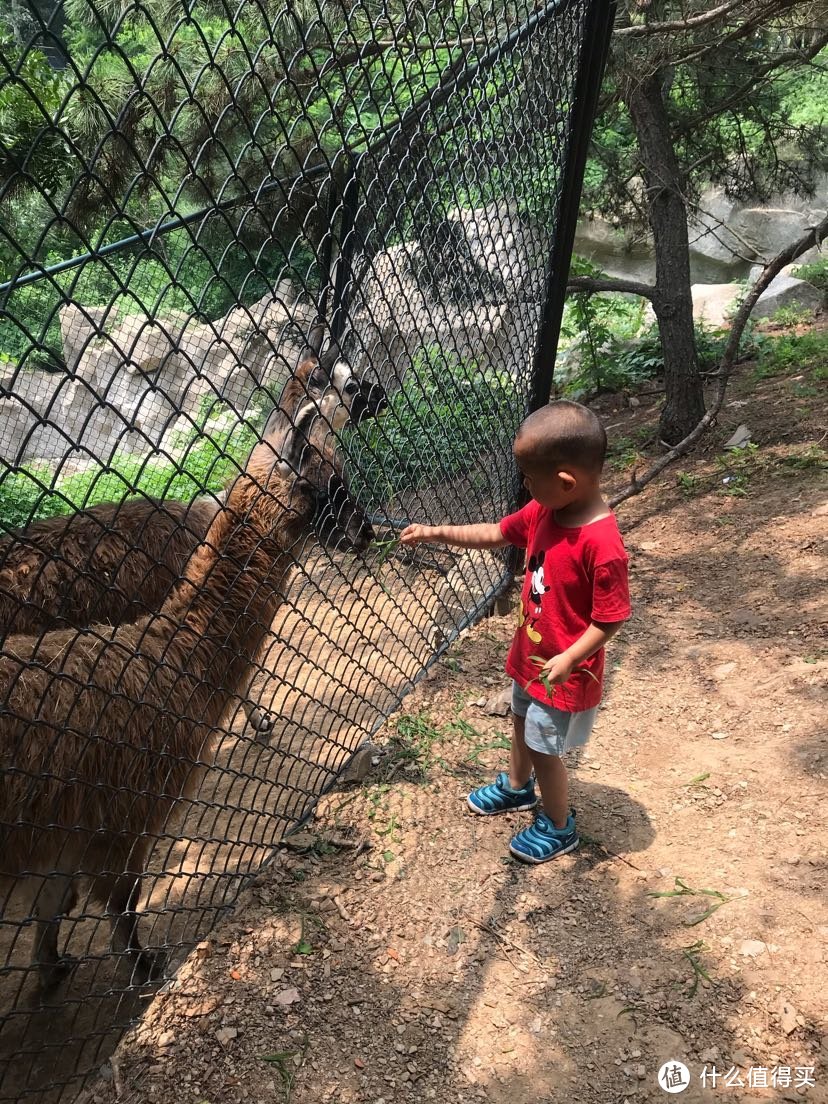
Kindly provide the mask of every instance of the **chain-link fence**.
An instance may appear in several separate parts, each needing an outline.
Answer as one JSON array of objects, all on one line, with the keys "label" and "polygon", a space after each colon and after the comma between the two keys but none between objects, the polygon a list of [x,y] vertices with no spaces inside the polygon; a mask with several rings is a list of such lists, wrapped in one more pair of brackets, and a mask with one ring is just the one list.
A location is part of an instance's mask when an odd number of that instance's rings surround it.
[{"label": "chain-link fence", "polygon": [[504,554],[398,546],[402,524],[495,520],[516,506],[519,488],[509,446],[519,421],[548,396],[587,139],[612,16],[604,0],[533,3],[282,0],[8,0],[0,10],[0,769],[0,1101],[72,1099],[152,992],[320,796],[456,634],[488,608],[511,579]]}]

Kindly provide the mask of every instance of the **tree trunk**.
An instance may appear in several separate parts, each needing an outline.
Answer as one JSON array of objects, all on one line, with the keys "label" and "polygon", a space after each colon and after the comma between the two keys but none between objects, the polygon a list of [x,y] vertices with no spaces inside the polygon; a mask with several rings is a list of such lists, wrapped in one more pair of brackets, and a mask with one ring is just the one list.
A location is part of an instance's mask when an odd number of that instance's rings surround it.
[{"label": "tree trunk", "polygon": [[632,79],[625,97],[635,129],[644,172],[649,220],[653,232],[656,264],[656,294],[653,299],[653,307],[659,326],[665,370],[666,403],[660,419],[660,437],[670,446],[683,439],[697,424],[704,413],[704,397],[699,373],[693,322],[687,214],[683,193],[683,181],[671,139],[662,88],[662,75],[657,73],[640,83]]}]

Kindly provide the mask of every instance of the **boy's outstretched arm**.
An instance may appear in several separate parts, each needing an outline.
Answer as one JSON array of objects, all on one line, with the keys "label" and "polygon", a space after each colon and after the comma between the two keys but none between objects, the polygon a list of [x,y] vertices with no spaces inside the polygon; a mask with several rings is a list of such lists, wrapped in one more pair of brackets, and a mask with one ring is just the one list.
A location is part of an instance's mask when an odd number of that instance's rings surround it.
[{"label": "boy's outstretched arm", "polygon": [[493,548],[506,546],[509,542],[504,538],[499,523],[481,523],[476,524],[453,526],[448,525],[432,526],[417,524],[410,525],[400,533],[400,542],[405,545],[412,545],[422,542],[448,544],[466,548]]}]

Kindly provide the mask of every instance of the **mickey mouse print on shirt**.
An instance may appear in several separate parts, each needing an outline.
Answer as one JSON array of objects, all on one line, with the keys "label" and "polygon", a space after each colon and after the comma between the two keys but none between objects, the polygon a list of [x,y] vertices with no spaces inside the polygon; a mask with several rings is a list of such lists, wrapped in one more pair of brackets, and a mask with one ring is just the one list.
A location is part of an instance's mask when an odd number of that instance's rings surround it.
[{"label": "mickey mouse print on shirt", "polygon": [[530,576],[529,599],[529,610],[524,609],[522,601],[520,612],[520,624],[525,626],[528,637],[534,643],[541,643],[542,635],[534,627],[542,613],[542,596],[551,588],[544,582],[544,567],[545,551],[541,550],[536,554],[530,556],[527,567],[527,572]]}]

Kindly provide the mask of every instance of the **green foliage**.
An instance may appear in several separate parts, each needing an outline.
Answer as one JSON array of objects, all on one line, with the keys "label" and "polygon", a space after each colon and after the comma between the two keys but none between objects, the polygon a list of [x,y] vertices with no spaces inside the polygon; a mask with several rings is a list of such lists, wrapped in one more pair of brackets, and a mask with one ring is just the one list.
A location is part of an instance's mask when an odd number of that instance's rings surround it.
[{"label": "green foliage", "polygon": [[[828,78],[825,71],[826,49],[810,64],[791,46],[793,38],[804,52],[807,40],[772,14],[761,20],[748,37],[724,32],[737,29],[728,17],[680,35],[615,38],[604,82],[601,109],[595,123],[585,177],[583,208],[622,224],[627,232],[643,233],[647,226],[647,206],[641,195],[641,170],[635,133],[623,95],[651,73],[660,75],[664,89],[669,131],[688,198],[692,201],[710,183],[721,185],[730,196],[760,200],[789,189],[806,195],[817,174],[828,167],[825,133],[828,122]],[[705,5],[668,2],[659,6],[658,21],[670,22],[706,11]],[[630,0],[622,18],[634,24],[644,21],[639,5]],[[761,80],[774,57],[788,60]]]},{"label": "green foliage", "polygon": [[782,109],[792,125],[797,127],[804,126],[828,129],[828,49],[824,49],[815,59],[813,65],[791,74],[785,74],[779,79]]},{"label": "green foliage", "polygon": [[[563,319],[561,335],[567,346],[567,356],[577,364],[577,370],[565,380],[564,389],[569,393],[594,394],[607,390],[618,390],[652,376],[661,365],[660,346],[658,353],[646,341],[633,346],[627,344],[641,333],[646,301],[635,297],[610,293],[596,294],[577,292],[569,297]],[[575,256],[570,269],[571,276],[601,277],[603,273],[588,260]]]},{"label": "green foliage", "polygon": [[676,477],[677,483],[682,493],[685,498],[691,498],[699,488],[700,480],[698,476],[689,472],[679,472]]},{"label": "green foliage", "polygon": [[754,373],[758,379],[795,373],[810,373],[813,379],[819,382],[826,378],[826,364],[828,364],[828,330],[809,330],[801,334],[788,334],[777,338],[765,337],[759,347],[758,363]]},{"label": "green foliage", "polygon": [[364,503],[384,502],[403,491],[453,479],[473,469],[483,451],[503,452],[513,438],[524,408],[509,374],[480,369],[476,363],[447,355],[437,346],[422,347],[407,372],[401,388],[391,396],[388,407],[380,417],[344,432],[344,445],[352,492]]},{"label": "green foliage", "polygon": [[799,279],[806,280],[823,292],[824,297],[828,298],[828,255],[816,261],[801,265],[793,270],[793,275]]},{"label": "green foliage", "polygon": [[38,188],[50,192],[60,186],[68,173],[68,147],[62,134],[50,125],[52,117],[58,112],[67,84],[65,76],[55,73],[41,50],[31,49],[24,54],[17,48],[11,36],[0,31],[0,183],[11,187],[13,192],[36,184]]},{"label": "green foliage", "polygon": [[182,436],[176,450],[182,457],[178,460],[117,454],[108,465],[94,464],[85,470],[67,475],[57,475],[46,465],[0,471],[0,526],[5,529],[24,527],[33,520],[73,512],[100,503],[119,502],[134,496],[190,501],[199,494],[220,491],[228,480],[242,468],[256,440],[252,426],[241,422],[229,411],[219,411],[213,402],[208,425],[201,424]]},{"label": "green foliage", "polygon": [[813,311],[807,308],[791,306],[783,306],[778,309],[770,319],[773,324],[780,327],[793,327],[801,325],[813,319]]}]

